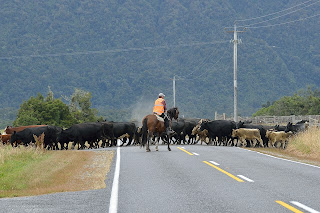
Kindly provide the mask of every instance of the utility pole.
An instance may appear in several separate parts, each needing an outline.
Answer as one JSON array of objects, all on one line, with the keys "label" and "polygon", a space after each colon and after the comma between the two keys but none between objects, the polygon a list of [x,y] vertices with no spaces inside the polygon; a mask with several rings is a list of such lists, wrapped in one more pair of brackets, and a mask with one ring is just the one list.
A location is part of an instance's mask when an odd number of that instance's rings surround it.
[{"label": "utility pole", "polygon": [[[234,35],[234,39],[229,42],[235,43],[234,44],[234,61],[233,59],[234,65],[234,121],[237,122],[238,122],[238,106],[237,89],[237,45],[241,43],[241,40],[238,40],[237,35],[237,33],[245,32],[245,28],[244,27],[242,31],[238,31],[237,29],[236,22],[234,23],[234,27],[232,31],[227,31],[226,32],[235,34]],[[226,30],[226,28],[224,29]]]},{"label": "utility pole", "polygon": [[173,107],[176,107],[176,103],[175,94],[175,76],[174,74],[173,83],[173,103],[174,101]]}]

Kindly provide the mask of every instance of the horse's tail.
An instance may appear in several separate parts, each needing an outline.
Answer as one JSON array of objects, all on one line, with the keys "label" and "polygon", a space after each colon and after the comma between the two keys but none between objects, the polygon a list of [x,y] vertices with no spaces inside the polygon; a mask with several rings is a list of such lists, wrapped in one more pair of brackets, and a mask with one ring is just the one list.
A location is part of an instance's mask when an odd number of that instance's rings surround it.
[{"label": "horse's tail", "polygon": [[148,127],[147,124],[148,119],[149,118],[145,117],[142,122],[142,130],[141,128],[142,139],[141,146],[142,146],[144,147],[147,142]]}]

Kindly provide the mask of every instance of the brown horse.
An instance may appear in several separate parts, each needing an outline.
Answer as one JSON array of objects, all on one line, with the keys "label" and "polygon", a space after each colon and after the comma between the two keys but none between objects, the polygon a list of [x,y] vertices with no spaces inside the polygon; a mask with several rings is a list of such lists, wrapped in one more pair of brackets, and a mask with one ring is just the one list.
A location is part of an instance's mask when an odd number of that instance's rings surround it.
[{"label": "brown horse", "polygon": [[[153,137],[156,133],[160,139],[161,134],[166,131],[165,127],[164,122],[158,120],[155,114],[150,114],[146,116],[145,116],[142,121],[142,130],[141,128],[142,136],[142,141],[141,145],[144,146],[146,145],[146,151],[149,152],[151,151],[149,147],[149,142],[151,137]],[[170,109],[166,112],[171,122],[172,119],[178,119],[179,111],[177,107],[175,107]],[[158,151],[158,149],[159,139],[156,142],[156,151]],[[170,147],[170,143],[168,141],[168,150],[171,151]]]}]

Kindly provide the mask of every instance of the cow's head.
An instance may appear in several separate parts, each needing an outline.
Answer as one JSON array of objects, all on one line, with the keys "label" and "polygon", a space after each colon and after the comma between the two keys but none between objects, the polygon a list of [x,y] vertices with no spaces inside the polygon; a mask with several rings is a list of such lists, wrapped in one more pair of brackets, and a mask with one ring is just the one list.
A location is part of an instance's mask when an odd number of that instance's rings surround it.
[{"label": "cow's head", "polygon": [[236,127],[237,129],[245,127],[244,126],[244,122],[240,121],[237,123],[236,122]]},{"label": "cow's head", "polygon": [[179,115],[179,111],[177,107],[176,107],[169,109],[167,112],[168,115],[170,119],[171,121],[173,117],[176,121],[178,119]]},{"label": "cow's head", "polygon": [[233,138],[237,137],[237,135],[238,129],[233,129],[232,132],[232,136]]},{"label": "cow's head", "polygon": [[290,122],[289,121],[285,129],[285,132],[293,131],[293,124]]},{"label": "cow's head", "polygon": [[202,122],[200,124],[200,131],[202,131],[207,128],[207,126],[208,120],[202,120]]}]

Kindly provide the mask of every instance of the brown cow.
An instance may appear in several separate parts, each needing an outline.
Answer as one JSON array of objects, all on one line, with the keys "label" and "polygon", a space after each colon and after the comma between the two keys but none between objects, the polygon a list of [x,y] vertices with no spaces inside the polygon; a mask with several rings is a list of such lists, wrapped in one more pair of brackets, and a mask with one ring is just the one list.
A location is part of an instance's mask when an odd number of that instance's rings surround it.
[{"label": "brown cow", "polygon": [[11,134],[7,134],[3,135],[0,135],[0,143],[1,141],[4,145],[9,144],[10,144]]},{"label": "brown cow", "polygon": [[15,132],[13,131],[19,132],[27,128],[39,127],[44,126],[48,126],[46,125],[31,125],[27,126],[23,126],[17,127],[7,126],[5,130],[3,131],[7,134],[12,134]]}]

